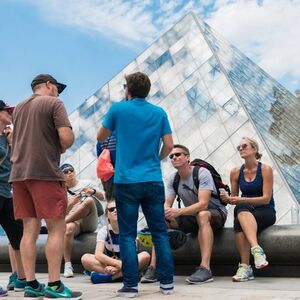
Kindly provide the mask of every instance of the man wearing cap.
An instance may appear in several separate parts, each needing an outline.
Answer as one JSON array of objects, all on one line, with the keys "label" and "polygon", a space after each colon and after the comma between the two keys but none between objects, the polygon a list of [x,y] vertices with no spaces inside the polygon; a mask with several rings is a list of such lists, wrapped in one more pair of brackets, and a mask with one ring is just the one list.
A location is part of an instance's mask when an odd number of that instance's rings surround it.
[{"label": "man wearing cap", "polygon": [[[17,291],[23,290],[26,284],[25,276],[22,264],[20,250],[20,244],[23,233],[22,221],[16,221],[14,217],[12,196],[10,183],[8,181],[11,168],[10,155],[10,150],[12,142],[12,130],[10,126],[12,119],[12,113],[14,108],[6,103],[2,100],[0,100],[0,224],[6,233],[13,251],[12,250],[13,257],[16,263],[12,268],[15,267],[16,274],[14,274],[14,282],[13,286],[9,285],[7,289],[14,289]],[[0,285],[0,297],[8,294]]]},{"label": "man wearing cap", "polygon": [[[81,292],[71,292],[60,280],[60,267],[62,258],[65,227],[65,218],[67,206],[67,196],[62,174],[59,168],[61,154],[72,145],[74,137],[64,104],[57,96],[65,89],[66,85],[60,83],[49,74],[40,74],[34,78],[31,84],[33,94],[29,98],[18,104],[13,113],[13,120],[14,128],[11,160],[13,164],[10,179],[13,184],[13,197],[15,217],[23,220],[24,231],[21,246],[22,261],[24,266],[27,284],[25,288],[24,298],[57,298],[82,299]],[[48,237],[45,249],[48,265],[48,286],[46,287],[38,282],[35,275],[36,243],[40,228],[41,218],[46,220],[48,231]]]},{"label": "man wearing cap", "polygon": [[[64,179],[66,183],[68,194],[68,200],[67,215],[65,219],[66,223],[66,229],[64,243],[64,259],[65,263],[64,270],[64,277],[74,277],[71,261],[71,255],[73,246],[74,238],[75,237],[84,232],[93,232],[97,229],[98,223],[98,216],[103,215],[103,209],[99,201],[104,199],[103,193],[98,189],[95,188],[90,180],[77,179],[75,170],[71,164],[65,163],[60,168],[63,173]],[[97,211],[97,205],[98,207],[100,211]]]}]

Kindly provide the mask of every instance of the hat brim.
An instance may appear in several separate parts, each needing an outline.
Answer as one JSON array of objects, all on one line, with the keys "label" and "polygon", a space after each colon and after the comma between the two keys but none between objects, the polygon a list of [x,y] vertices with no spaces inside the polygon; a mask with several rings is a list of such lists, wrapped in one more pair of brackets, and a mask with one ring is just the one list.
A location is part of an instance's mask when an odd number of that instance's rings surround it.
[{"label": "hat brim", "polygon": [[55,83],[58,89],[58,93],[61,94],[64,90],[66,87],[66,85],[61,83]]}]

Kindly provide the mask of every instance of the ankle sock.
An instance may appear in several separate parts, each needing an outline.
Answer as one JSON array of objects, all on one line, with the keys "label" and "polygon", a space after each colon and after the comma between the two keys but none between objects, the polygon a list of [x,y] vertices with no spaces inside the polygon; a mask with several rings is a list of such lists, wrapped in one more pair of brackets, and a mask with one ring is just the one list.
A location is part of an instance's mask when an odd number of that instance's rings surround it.
[{"label": "ankle sock", "polygon": [[49,281],[48,286],[52,288],[54,290],[58,290],[61,286],[61,281],[59,280],[60,281],[50,282]]},{"label": "ankle sock", "polygon": [[30,288],[37,289],[39,287],[39,283],[36,279],[32,281],[28,281],[27,280],[26,285],[32,287]]}]

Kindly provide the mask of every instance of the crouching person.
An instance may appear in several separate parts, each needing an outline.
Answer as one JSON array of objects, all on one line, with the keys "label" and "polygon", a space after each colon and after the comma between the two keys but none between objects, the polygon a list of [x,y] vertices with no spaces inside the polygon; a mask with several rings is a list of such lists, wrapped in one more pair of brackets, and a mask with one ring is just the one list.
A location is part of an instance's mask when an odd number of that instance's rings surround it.
[{"label": "crouching person", "polygon": [[[194,166],[190,165],[190,154],[188,148],[182,145],[176,144],[169,157],[173,166],[177,171],[168,178],[166,188],[165,213],[165,217],[169,228],[183,231],[185,233],[193,233],[198,235],[198,240],[200,248],[201,260],[199,267],[196,268],[195,272],[185,279],[188,284],[198,284],[213,281],[213,277],[210,267],[210,263],[214,237],[214,231],[223,228],[225,222],[227,217],[227,210],[218,198],[218,194],[211,172],[205,167]],[[155,252],[153,248],[151,263],[142,279],[141,283],[148,283],[157,281]],[[176,196],[178,195],[186,207],[172,208]]]},{"label": "crouching person", "polygon": [[[107,204],[105,211],[105,215],[107,220],[107,225],[101,228],[98,233],[95,254],[84,254],[81,259],[82,264],[89,275],[90,275],[92,283],[106,283],[122,279],[122,275],[121,271],[122,263],[120,259],[119,240],[119,230],[117,220],[117,213],[115,201],[112,201]],[[139,270],[142,271],[148,266],[150,259],[149,253],[145,252],[138,253]]]}]

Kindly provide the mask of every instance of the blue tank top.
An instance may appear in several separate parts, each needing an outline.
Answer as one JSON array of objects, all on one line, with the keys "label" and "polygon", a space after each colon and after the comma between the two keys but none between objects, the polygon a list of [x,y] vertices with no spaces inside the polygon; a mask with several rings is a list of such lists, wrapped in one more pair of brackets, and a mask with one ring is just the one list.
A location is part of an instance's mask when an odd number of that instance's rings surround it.
[{"label": "blue tank top", "polygon": [[[261,162],[258,162],[257,170],[255,179],[253,181],[249,182],[246,181],[244,175],[244,163],[240,169],[238,181],[239,187],[242,193],[241,197],[247,197],[251,198],[255,197],[259,197],[263,195],[263,184],[262,169],[261,171],[262,166]],[[255,207],[270,207],[274,209],[275,209],[274,199],[273,196],[273,192],[269,203],[265,205],[260,205]]]}]

